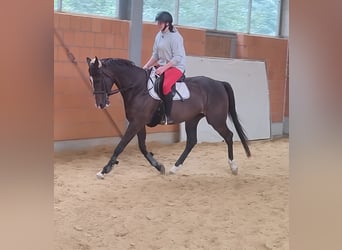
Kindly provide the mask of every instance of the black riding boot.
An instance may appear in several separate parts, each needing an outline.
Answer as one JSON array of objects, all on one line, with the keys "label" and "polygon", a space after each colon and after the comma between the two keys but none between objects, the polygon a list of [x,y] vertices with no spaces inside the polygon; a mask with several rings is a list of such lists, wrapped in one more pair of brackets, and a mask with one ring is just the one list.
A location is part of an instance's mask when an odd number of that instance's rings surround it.
[{"label": "black riding boot", "polygon": [[170,93],[164,96],[165,115],[165,123],[166,125],[171,124],[175,123],[174,122],[171,117],[171,115],[170,117],[173,102],[172,98],[173,100],[172,92],[170,92]]}]

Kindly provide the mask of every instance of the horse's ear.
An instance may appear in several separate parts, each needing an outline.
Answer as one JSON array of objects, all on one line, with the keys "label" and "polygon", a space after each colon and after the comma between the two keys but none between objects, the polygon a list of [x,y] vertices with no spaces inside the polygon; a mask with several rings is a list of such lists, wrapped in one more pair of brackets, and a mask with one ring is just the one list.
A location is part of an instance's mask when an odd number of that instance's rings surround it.
[{"label": "horse's ear", "polygon": [[86,57],[86,60],[89,67],[90,65],[91,59],[88,57]]},{"label": "horse's ear", "polygon": [[101,60],[98,59],[96,55],[95,58],[95,63],[94,61],[95,66],[97,66],[99,68],[103,67],[102,66]]},{"label": "horse's ear", "polygon": [[94,59],[90,59],[89,57],[86,57],[86,60],[88,64],[89,67],[91,65],[89,64],[94,64],[94,66],[100,68],[102,67],[102,63],[97,57],[96,55]]}]

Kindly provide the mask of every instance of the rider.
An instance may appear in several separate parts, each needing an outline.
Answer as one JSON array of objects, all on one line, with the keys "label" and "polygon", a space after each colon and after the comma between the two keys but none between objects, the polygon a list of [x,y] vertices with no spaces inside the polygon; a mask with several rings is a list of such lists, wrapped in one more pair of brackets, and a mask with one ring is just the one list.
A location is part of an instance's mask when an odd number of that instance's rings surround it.
[{"label": "rider", "polygon": [[176,28],[172,24],[173,20],[172,16],[169,12],[163,11],[157,14],[155,19],[160,30],[157,34],[154,42],[152,55],[148,62],[142,68],[147,69],[155,65],[159,66],[156,71],[156,74],[160,75],[164,73],[163,93],[165,97],[164,106],[165,104],[165,124],[172,124],[173,122],[170,116],[171,112],[172,104],[172,97],[171,88],[176,82],[183,74],[185,70],[185,64],[186,56],[184,47],[183,42],[183,38]]}]

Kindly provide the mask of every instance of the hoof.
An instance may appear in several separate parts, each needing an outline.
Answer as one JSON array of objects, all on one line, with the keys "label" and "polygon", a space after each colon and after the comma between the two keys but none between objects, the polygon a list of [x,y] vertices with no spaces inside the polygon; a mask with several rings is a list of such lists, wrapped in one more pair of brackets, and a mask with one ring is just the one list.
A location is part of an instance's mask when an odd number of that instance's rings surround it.
[{"label": "hoof", "polygon": [[238,173],[238,167],[236,163],[234,162],[236,161],[231,160],[233,161],[229,160],[229,163],[231,171],[233,175],[237,175]]},{"label": "hoof", "polygon": [[160,173],[161,175],[165,175],[165,167],[162,165],[160,165]]},{"label": "hoof", "polygon": [[233,175],[238,175],[238,169],[234,169],[236,170],[231,170]]},{"label": "hoof", "polygon": [[96,175],[98,179],[104,179],[104,173],[103,175],[101,170],[100,173],[99,171]]},{"label": "hoof", "polygon": [[169,174],[176,174],[176,170],[177,172],[180,168],[181,166],[182,168],[182,164],[178,165],[180,166],[174,166],[169,170]]}]

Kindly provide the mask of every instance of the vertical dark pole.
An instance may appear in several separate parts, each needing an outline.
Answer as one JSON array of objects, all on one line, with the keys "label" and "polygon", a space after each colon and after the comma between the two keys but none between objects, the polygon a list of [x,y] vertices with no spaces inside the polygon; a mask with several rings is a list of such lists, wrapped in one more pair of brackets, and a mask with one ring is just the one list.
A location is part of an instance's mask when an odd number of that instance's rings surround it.
[{"label": "vertical dark pole", "polygon": [[251,30],[251,23],[252,7],[252,0],[249,0],[248,3],[248,9],[247,24],[247,29],[246,33],[250,34]]},{"label": "vertical dark pole", "polygon": [[131,12],[130,13],[131,7],[131,0],[119,0],[119,2],[118,15],[119,19],[126,20],[130,20],[130,16]]},{"label": "vertical dark pole", "polygon": [[131,2],[131,19],[130,28],[129,49],[129,59],[139,66],[141,65],[141,56],[142,34],[142,24],[143,4],[143,0],[135,0]]},{"label": "vertical dark pole", "polygon": [[230,46],[230,58],[236,58],[236,54],[237,40],[237,36],[235,35],[236,36],[232,36]]}]

